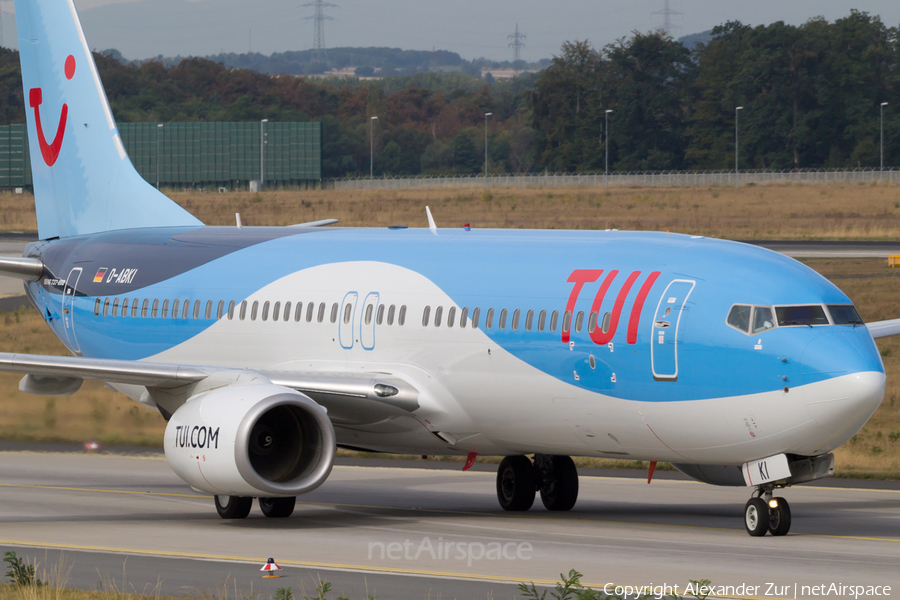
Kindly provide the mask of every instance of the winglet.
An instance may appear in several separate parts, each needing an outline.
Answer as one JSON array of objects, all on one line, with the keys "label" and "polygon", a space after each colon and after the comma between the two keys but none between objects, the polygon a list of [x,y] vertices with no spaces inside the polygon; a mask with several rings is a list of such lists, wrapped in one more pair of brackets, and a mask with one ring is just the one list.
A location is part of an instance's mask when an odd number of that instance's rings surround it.
[{"label": "winglet", "polygon": [[431,212],[429,207],[426,205],[426,213],[428,221],[429,227],[432,233],[437,234],[437,228]]}]

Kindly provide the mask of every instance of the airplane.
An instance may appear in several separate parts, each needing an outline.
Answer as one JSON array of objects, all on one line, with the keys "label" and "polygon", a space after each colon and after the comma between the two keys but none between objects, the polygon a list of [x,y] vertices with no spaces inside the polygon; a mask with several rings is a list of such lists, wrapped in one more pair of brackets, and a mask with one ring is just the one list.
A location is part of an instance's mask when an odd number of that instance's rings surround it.
[{"label": "airplane", "polygon": [[218,515],[228,520],[248,517],[254,497],[266,518],[289,517],[298,496],[318,488],[330,475],[337,448],[434,455],[502,456],[496,479],[498,503],[507,511],[529,511],[538,495],[550,511],[572,510],[578,496],[578,474],[572,456],[652,461],[666,461],[699,482],[749,488],[743,523],[750,536],[786,535],[792,526],[789,503],[776,491],[832,475],[835,449],[852,437],[871,417],[885,394],[885,372],[873,338],[900,333],[900,320],[864,324],[851,300],[830,282],[803,264],[766,249],[728,241],[662,232],[499,230],[438,227],[427,209],[428,228],[341,228],[328,221],[280,227],[206,226],[141,178],[127,156],[72,0],[15,0],[39,240],[28,245],[22,258],[0,258],[0,274],[23,279],[28,299],[73,356],[0,354],[0,370],[23,374],[19,388],[31,394],[58,396],[77,393],[84,380],[99,380],[165,417],[164,454],[175,473],[194,489],[213,495]]}]

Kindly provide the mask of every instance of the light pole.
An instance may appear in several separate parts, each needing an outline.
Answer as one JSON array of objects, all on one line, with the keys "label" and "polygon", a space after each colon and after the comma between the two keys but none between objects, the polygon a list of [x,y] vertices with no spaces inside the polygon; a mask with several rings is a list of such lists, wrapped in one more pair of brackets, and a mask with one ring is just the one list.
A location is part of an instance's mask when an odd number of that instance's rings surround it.
[{"label": "light pole", "polygon": [[492,112],[486,112],[485,115],[485,137],[484,135],[485,143],[485,154],[484,175],[485,187],[487,187],[488,167],[488,134],[487,127],[488,117],[492,116]]},{"label": "light pole", "polygon": [[738,112],[744,108],[743,106],[739,106],[735,108],[735,187],[737,188],[739,184],[739,144],[738,121]]},{"label": "light pole", "polygon": [[156,154],[156,187],[158,191],[160,187],[160,131],[165,126],[161,123],[157,125]]},{"label": "light pole", "polygon": [[887,101],[880,104],[880,179],[883,184],[883,168],[884,164],[883,151],[883,113],[884,107],[888,105]]},{"label": "light pole", "polygon": [[370,118],[370,180],[374,180],[374,121],[378,119],[377,115]]},{"label": "light pole", "polygon": [[605,186],[608,191],[608,152],[609,136],[608,115],[614,111],[608,108],[605,112],[605,132],[606,136],[605,151]]},{"label": "light pole", "polygon": [[263,191],[262,190],[264,183],[264,129],[265,125],[268,121],[268,119],[261,119],[260,140],[260,163],[261,167],[260,174],[259,191]]}]

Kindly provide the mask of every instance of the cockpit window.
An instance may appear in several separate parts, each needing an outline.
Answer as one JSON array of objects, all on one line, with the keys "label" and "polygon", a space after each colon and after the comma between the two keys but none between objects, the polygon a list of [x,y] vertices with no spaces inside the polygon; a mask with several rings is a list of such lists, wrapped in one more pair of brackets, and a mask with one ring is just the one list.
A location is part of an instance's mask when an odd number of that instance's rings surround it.
[{"label": "cockpit window", "polygon": [[829,322],[824,309],[821,305],[806,305],[802,306],[786,306],[776,307],[775,310],[779,326],[801,326],[828,325]]},{"label": "cockpit window", "polygon": [[727,319],[727,324],[745,333],[749,333],[749,328],[751,312],[751,306],[745,305],[736,305],[732,307]]},{"label": "cockpit window", "polygon": [[774,321],[771,308],[768,307],[754,306],[753,321],[753,333],[756,334],[774,327]]},{"label": "cockpit window", "polygon": [[831,314],[832,322],[836,325],[863,325],[864,323],[854,305],[828,305],[828,310]]}]

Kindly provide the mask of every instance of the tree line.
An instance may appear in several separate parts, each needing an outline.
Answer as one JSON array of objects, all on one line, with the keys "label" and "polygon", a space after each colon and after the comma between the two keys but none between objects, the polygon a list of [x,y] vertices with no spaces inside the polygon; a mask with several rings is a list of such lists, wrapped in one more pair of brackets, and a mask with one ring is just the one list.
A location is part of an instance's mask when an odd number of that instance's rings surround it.
[{"label": "tree line", "polygon": [[[369,174],[370,129],[374,135],[376,175],[477,174],[483,170],[487,129],[489,172],[603,171],[608,150],[610,170],[734,169],[735,108],[740,106],[740,168],[878,167],[881,102],[890,102],[884,109],[884,164],[900,166],[900,27],[888,28],[875,16],[855,11],[831,24],[820,17],[797,27],[781,23],[752,27],[733,21],[715,28],[708,43],[689,48],[659,32],[638,33],[596,50],[586,41],[567,42],[545,70],[491,83],[463,73],[424,72],[374,81],[319,79],[261,73],[195,57],[168,66],[159,60],[124,64],[112,53],[94,54],[116,119],[122,122],[238,121],[261,120],[323,122],[323,173],[326,178]],[[24,122],[25,116],[17,52],[0,49],[0,123]]]}]

